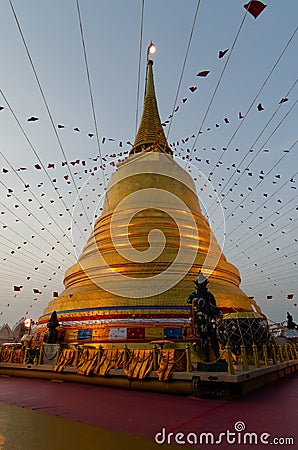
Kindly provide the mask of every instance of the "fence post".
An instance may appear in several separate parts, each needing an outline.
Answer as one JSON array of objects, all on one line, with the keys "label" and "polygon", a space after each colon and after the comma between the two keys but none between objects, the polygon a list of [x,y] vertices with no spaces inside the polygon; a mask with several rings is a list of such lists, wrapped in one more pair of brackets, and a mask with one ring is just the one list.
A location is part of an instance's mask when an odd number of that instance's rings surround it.
[{"label": "fence post", "polygon": [[39,349],[40,350],[38,360],[37,358],[37,362],[35,362],[35,357],[34,360],[34,364],[39,364],[39,366],[42,362],[43,350],[43,343],[42,343]]},{"label": "fence post", "polygon": [[228,373],[232,375],[235,375],[235,372],[232,357],[231,348],[229,344],[228,343],[225,347],[227,359],[228,367]]},{"label": "fence post", "polygon": [[288,351],[288,348],[286,344],[284,344],[283,348],[284,356],[286,361],[289,361],[290,359]]},{"label": "fence post", "polygon": [[293,345],[292,343],[291,349],[292,347],[292,351],[293,359],[297,359],[297,354],[295,344]]},{"label": "fence post", "polygon": [[79,358],[79,349],[80,351],[79,347],[76,347],[75,350],[76,354],[75,352],[74,365],[74,367],[77,367]]},{"label": "fence post", "polygon": [[14,347],[11,347],[10,351],[11,350],[9,359],[9,363],[13,362],[12,361],[13,356],[14,352]]},{"label": "fence post", "polygon": [[282,349],[280,345],[277,346],[278,350],[279,359],[281,363],[285,361],[284,360]]},{"label": "fence post", "polygon": [[126,344],[124,346],[124,355],[123,370],[127,369],[126,368],[126,365],[128,361],[128,348]]},{"label": "fence post", "polygon": [[241,357],[243,369],[244,370],[246,371],[249,370],[249,367],[247,359],[246,349],[244,344],[242,344],[241,347]]},{"label": "fence post", "polygon": [[272,343],[271,345],[272,361],[273,364],[276,364],[277,362],[277,356],[275,347]]},{"label": "fence post", "polygon": [[254,363],[256,368],[260,368],[260,364],[259,360],[258,349],[255,343],[254,342],[252,347],[253,349]]},{"label": "fence post", "polygon": [[97,350],[97,358],[98,364],[103,354],[102,348],[100,345]]},{"label": "fence post", "polygon": [[26,364],[27,355],[28,349],[29,348],[25,347],[24,356],[23,364]]},{"label": "fence post", "polygon": [[153,365],[154,371],[156,371],[158,367],[158,352],[156,344],[154,344],[153,347]]},{"label": "fence post", "polygon": [[188,342],[185,346],[186,354],[187,368],[187,372],[192,372],[191,355],[191,350],[190,345]]},{"label": "fence post", "polygon": [[267,347],[264,343],[263,347],[263,351],[264,365],[267,366],[269,365],[268,354]]}]

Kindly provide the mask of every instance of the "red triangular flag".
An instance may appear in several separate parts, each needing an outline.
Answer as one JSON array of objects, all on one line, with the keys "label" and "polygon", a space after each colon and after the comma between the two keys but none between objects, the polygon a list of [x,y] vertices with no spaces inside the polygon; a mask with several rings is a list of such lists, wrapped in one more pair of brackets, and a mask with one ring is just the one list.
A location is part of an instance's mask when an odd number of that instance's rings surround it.
[{"label": "red triangular flag", "polygon": [[14,286],[14,291],[18,292],[21,291],[21,290],[23,286]]},{"label": "red triangular flag", "polygon": [[206,70],[204,71],[202,71],[196,74],[198,75],[196,76],[205,77],[209,74],[210,71]]},{"label": "red triangular flag", "polygon": [[243,7],[251,14],[252,14],[255,19],[257,18],[266,7],[268,5],[263,4],[261,1],[255,0],[252,0]]},{"label": "red triangular flag", "polygon": [[221,58],[230,50],[228,49],[227,49],[223,51],[220,50],[218,54],[218,57]]}]

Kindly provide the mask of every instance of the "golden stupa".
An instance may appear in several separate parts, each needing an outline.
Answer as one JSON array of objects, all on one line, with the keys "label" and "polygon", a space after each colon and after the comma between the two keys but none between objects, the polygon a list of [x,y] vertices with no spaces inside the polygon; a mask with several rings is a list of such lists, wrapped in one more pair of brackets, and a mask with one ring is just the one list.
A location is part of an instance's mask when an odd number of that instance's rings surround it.
[{"label": "golden stupa", "polygon": [[236,318],[245,324],[243,332],[252,326],[257,332],[263,321],[263,315],[255,302],[240,289],[240,276],[237,268],[227,261],[210,228],[207,220],[202,214],[194,183],[191,177],[174,159],[162,127],[156,100],[152,69],[153,63],[150,59],[147,65],[147,79],[143,113],[134,144],[126,160],[118,164],[109,184],[102,213],[98,219],[78,261],[66,271],[64,282],[65,288],[59,297],[50,301],[38,323],[35,340],[42,340],[51,313],[55,310],[64,333],[64,342],[144,342],[156,339],[183,339],[183,327],[189,320],[190,311],[187,302],[200,269],[209,280],[208,288],[213,294],[225,320]]}]

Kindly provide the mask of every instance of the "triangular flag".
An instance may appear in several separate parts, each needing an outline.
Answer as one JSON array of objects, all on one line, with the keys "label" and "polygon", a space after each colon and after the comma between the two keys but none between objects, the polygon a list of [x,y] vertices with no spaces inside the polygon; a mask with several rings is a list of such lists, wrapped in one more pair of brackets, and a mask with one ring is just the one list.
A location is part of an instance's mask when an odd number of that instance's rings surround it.
[{"label": "triangular flag", "polygon": [[263,4],[261,1],[255,0],[251,0],[250,2],[245,5],[244,6],[245,9],[256,19],[266,7],[268,5]]}]

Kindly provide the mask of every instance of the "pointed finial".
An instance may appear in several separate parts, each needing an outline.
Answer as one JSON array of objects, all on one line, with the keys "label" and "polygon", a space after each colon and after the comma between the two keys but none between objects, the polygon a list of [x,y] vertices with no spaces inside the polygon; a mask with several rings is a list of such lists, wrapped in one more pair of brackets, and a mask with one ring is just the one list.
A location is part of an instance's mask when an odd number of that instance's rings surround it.
[{"label": "pointed finial", "polygon": [[155,91],[152,65],[153,67],[153,61],[149,57],[149,53],[155,53],[156,49],[153,43],[151,42],[147,50],[147,61],[146,82],[146,86],[143,111],[141,120],[134,144],[130,152],[130,155],[143,152],[158,152],[165,153],[172,155],[173,153],[168,144],[164,133],[159,114],[158,109]]},{"label": "pointed finial", "polygon": [[154,85],[153,72],[153,60],[149,59],[147,62],[147,71],[146,82],[145,95],[145,99],[150,97],[156,100],[155,89]]}]

